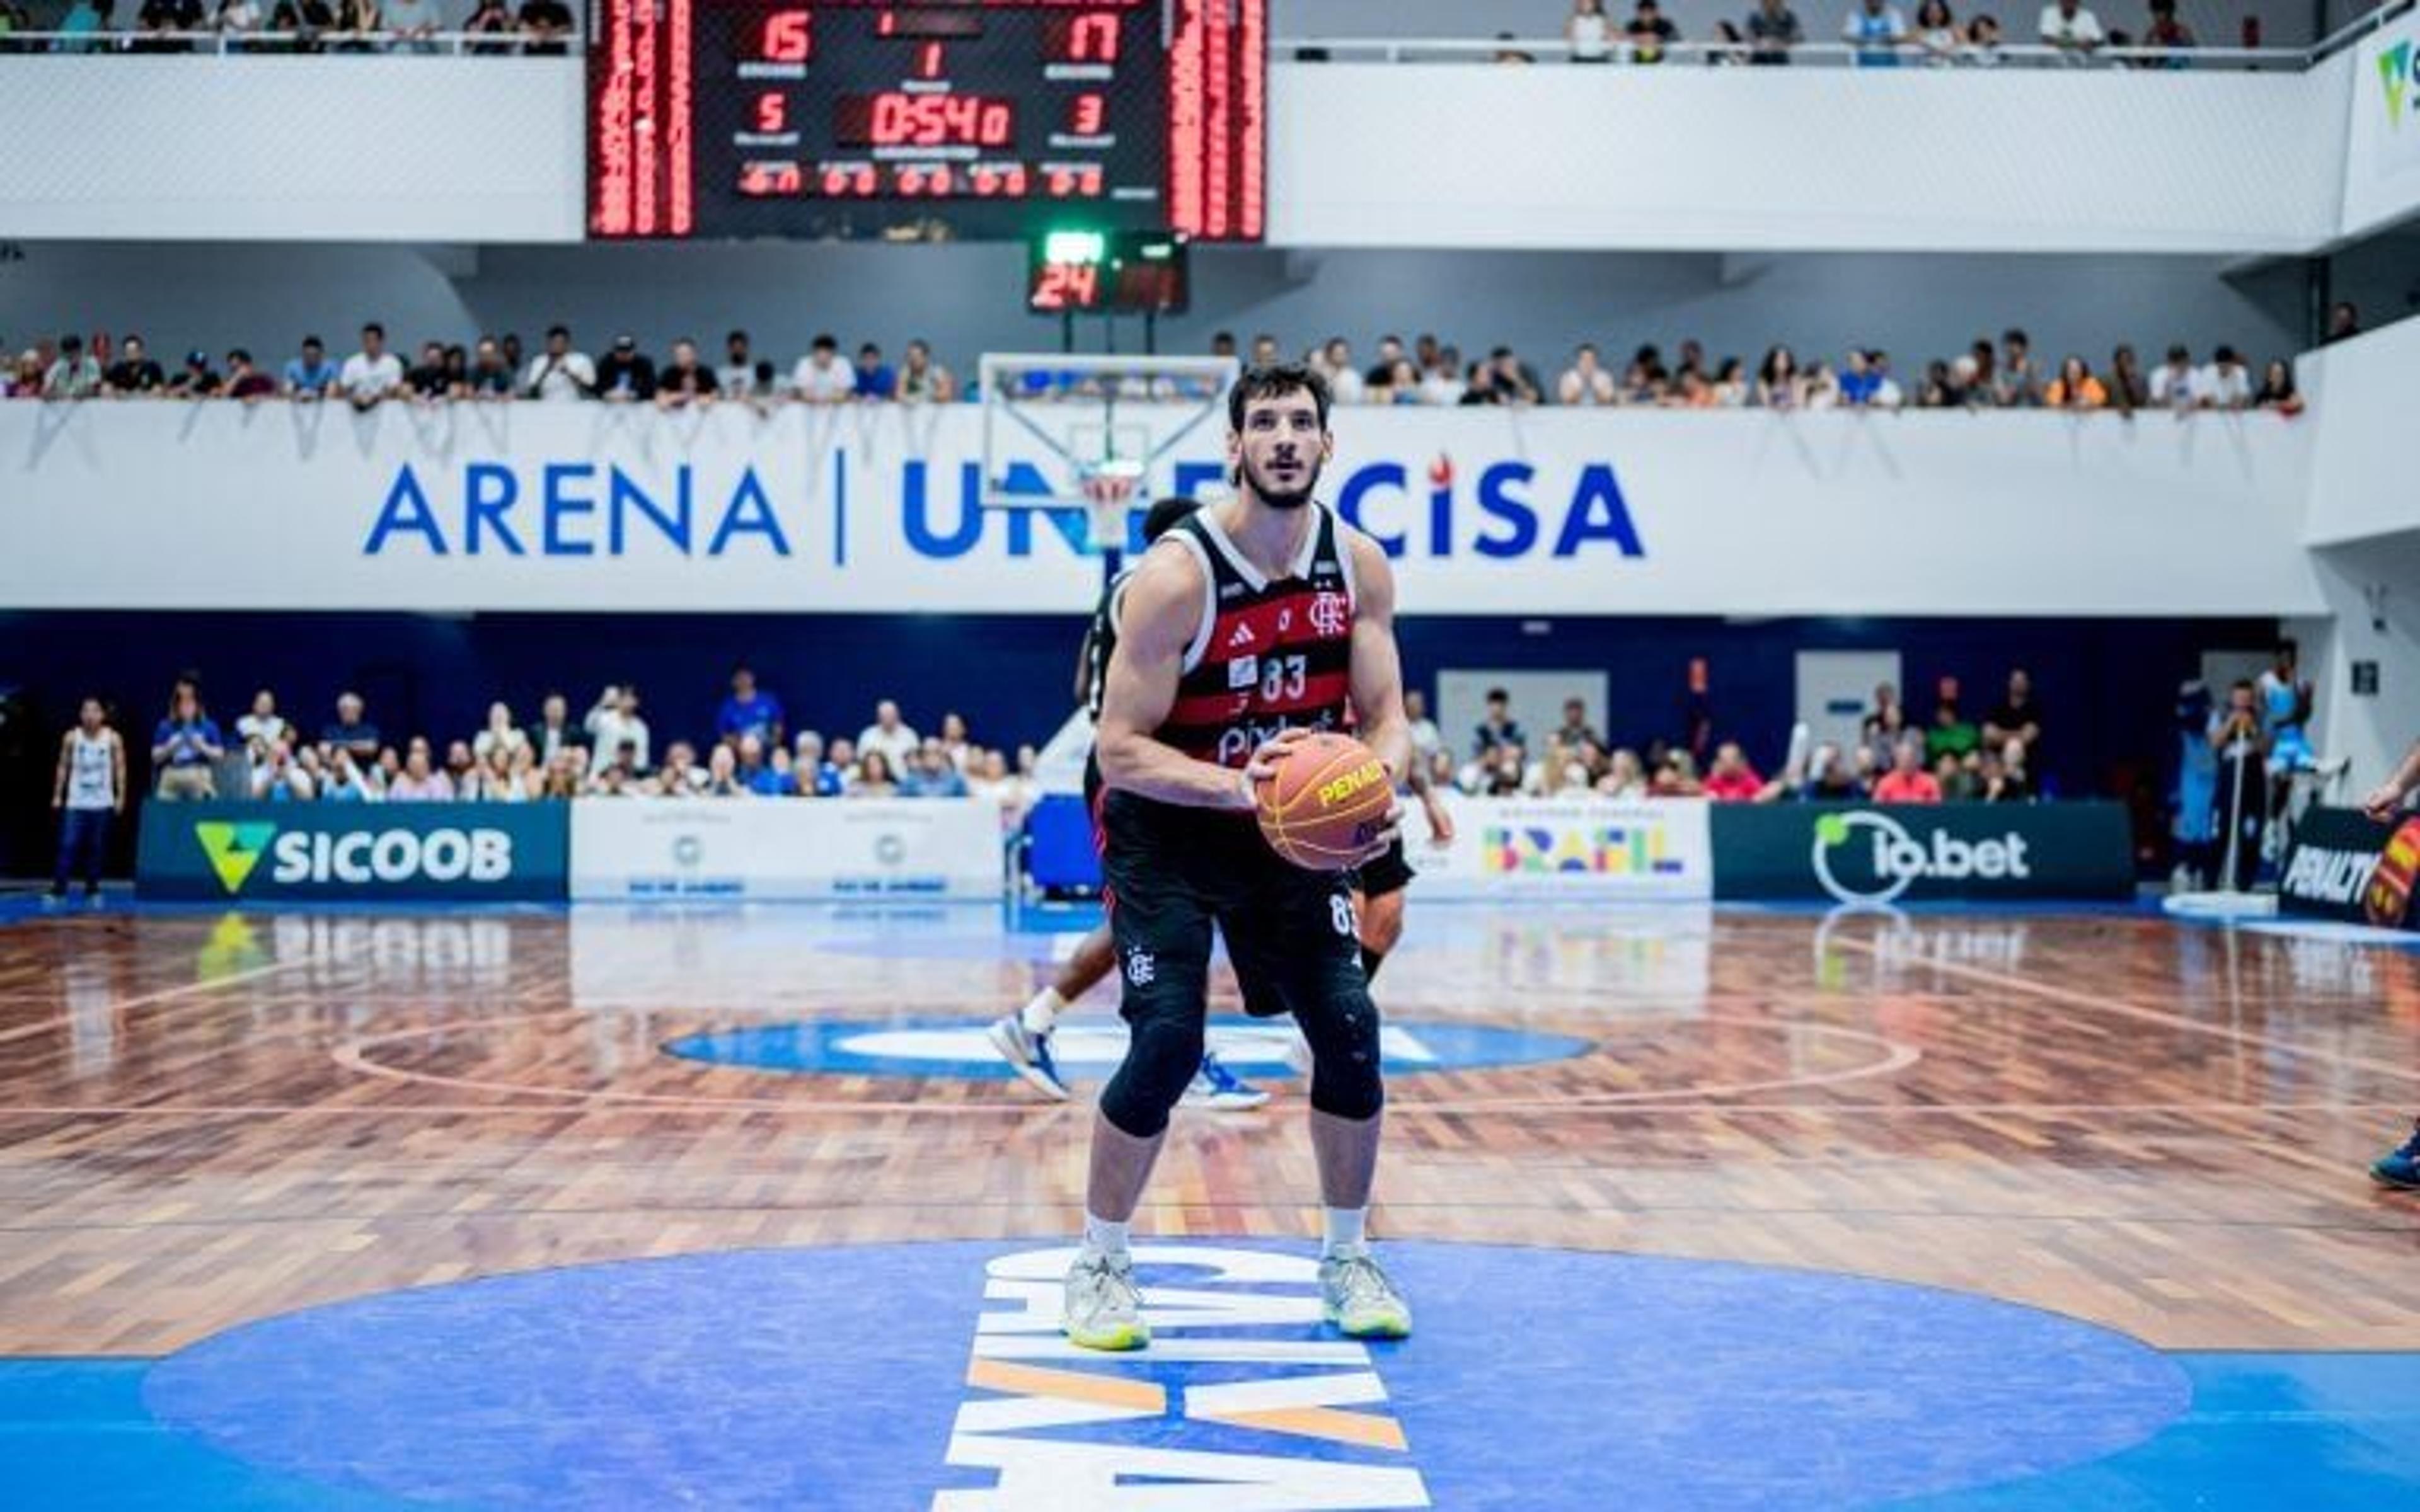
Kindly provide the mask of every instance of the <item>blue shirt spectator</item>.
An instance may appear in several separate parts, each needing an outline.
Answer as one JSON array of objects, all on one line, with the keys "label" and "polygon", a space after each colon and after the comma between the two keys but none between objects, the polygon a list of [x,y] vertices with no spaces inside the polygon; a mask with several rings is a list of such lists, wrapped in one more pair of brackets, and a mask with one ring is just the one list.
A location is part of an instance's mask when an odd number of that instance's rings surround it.
[{"label": "blue shirt spectator", "polygon": [[1856,65],[1867,68],[1899,66],[1896,45],[1905,40],[1906,27],[1899,10],[1886,0],[1864,0],[1850,11],[1843,23],[1843,39],[1854,46]]},{"label": "blue shirt spectator", "polygon": [[796,796],[799,790],[795,775],[770,766],[762,766],[748,778],[747,784],[752,793],[764,796]]},{"label": "blue shirt spectator", "polygon": [[1884,375],[1872,367],[1864,351],[1853,349],[1837,380],[1841,404],[1850,407],[1866,407],[1873,404],[1882,389]]},{"label": "blue shirt spectator", "polygon": [[721,703],[717,721],[718,736],[736,744],[744,737],[752,735],[768,749],[783,744],[785,714],[778,697],[758,687],[752,671],[744,665],[735,669],[731,678],[732,692]]},{"label": "blue shirt spectator", "polygon": [[888,400],[893,397],[897,383],[896,376],[892,368],[885,363],[879,346],[867,342],[861,347],[855,364],[857,395],[861,398]]},{"label": "blue shirt spectator", "polygon": [[300,357],[288,360],[283,368],[281,389],[289,396],[318,397],[331,392],[340,377],[340,367],[327,358],[323,345],[317,336],[311,336],[302,341]]},{"label": "blue shirt spectator", "polygon": [[225,744],[220,728],[209,716],[197,712],[182,717],[165,716],[157,723],[152,742],[155,751],[165,750],[164,764],[173,767],[208,766],[217,759],[211,752],[224,750]]},{"label": "blue shirt spectator", "polygon": [[936,752],[923,752],[909,765],[898,782],[898,795],[904,797],[963,797],[968,795],[968,788],[963,777],[949,761],[946,755]]}]

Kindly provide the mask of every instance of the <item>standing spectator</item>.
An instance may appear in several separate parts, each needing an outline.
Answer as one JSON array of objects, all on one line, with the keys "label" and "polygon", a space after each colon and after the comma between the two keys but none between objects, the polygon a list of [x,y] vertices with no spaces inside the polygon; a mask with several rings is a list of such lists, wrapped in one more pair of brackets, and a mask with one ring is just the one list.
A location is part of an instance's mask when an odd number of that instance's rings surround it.
[{"label": "standing spectator", "polygon": [[1484,761],[1493,752],[1508,747],[1519,748],[1527,745],[1527,735],[1510,714],[1510,692],[1500,687],[1488,689],[1484,699],[1484,716],[1474,731],[1473,755]]},{"label": "standing spectator", "polygon": [[143,338],[131,332],[124,339],[119,361],[110,365],[105,372],[101,393],[111,396],[156,396],[165,388],[166,379],[160,364],[148,357]]},{"label": "standing spectator", "polygon": [[892,396],[897,381],[897,375],[885,361],[878,344],[869,341],[861,344],[854,367],[855,393],[860,398],[876,401],[889,401]]},{"label": "standing spectator", "polygon": [[2043,769],[2043,728],[2039,704],[2034,697],[2028,671],[2019,667],[2009,673],[2006,698],[1987,715],[1981,732],[1986,749],[2000,749],[2011,741],[2021,742],[2031,768],[2038,773]]},{"label": "standing spectator", "polygon": [[650,764],[650,731],[640,712],[640,699],[637,687],[608,686],[601,692],[597,702],[585,717],[584,726],[592,741],[592,774],[598,774],[626,757],[632,776],[646,771]]},{"label": "standing spectator", "polygon": [[317,335],[306,335],[301,344],[299,355],[286,363],[280,390],[287,398],[298,400],[317,400],[333,394],[339,381],[340,369],[326,357],[324,346]]},{"label": "standing spectator", "polygon": [[744,329],[736,329],[727,333],[725,360],[716,372],[717,382],[724,397],[734,399],[745,399],[752,396],[755,365],[749,334]]},{"label": "standing spectator", "polygon": [[1875,705],[1862,719],[1860,733],[1862,748],[1869,754],[1874,767],[1886,767],[1893,763],[1898,746],[1909,730],[1905,709],[1893,685],[1886,683],[1876,686]]},{"label": "standing spectator", "polygon": [[1606,63],[1611,61],[1610,23],[1604,9],[1604,0],[1573,0],[1573,11],[1566,21],[1565,34],[1574,63]]},{"label": "standing spectator", "polygon": [[752,670],[743,662],[733,669],[730,679],[731,691],[721,705],[717,719],[718,737],[722,744],[735,744],[752,736],[767,748],[783,746],[786,738],[784,708],[777,696],[760,688]]},{"label": "standing spectator", "polygon": [[1869,355],[1864,349],[1851,347],[1844,358],[1843,370],[1837,381],[1840,405],[1847,408],[1868,408],[1873,406],[1882,389],[1883,376],[1872,367]]},{"label": "standing spectator", "polygon": [[837,404],[851,397],[856,390],[855,369],[839,359],[837,339],[827,333],[814,337],[809,354],[795,365],[792,377],[793,396],[800,402],[818,405]]},{"label": "standing spectator", "polygon": [[952,403],[957,398],[956,383],[951,373],[933,360],[929,344],[921,338],[908,341],[893,396],[902,403]]},{"label": "standing spectator", "polygon": [[406,376],[401,361],[385,348],[385,333],[382,325],[373,321],[361,328],[362,349],[346,360],[338,375],[337,387],[357,411],[367,411],[386,398],[403,393]]},{"label": "standing spectator", "polygon": [[904,722],[895,701],[885,699],[877,702],[874,722],[861,731],[856,741],[856,749],[861,761],[868,761],[877,753],[885,757],[892,773],[903,771],[909,758],[922,745],[917,733]]},{"label": "standing spectator", "polygon": [[[500,39],[512,37],[519,29],[518,23],[505,0],[476,0],[472,11],[460,28],[471,36]],[[472,42],[469,50],[475,54],[493,55],[510,52],[512,44],[505,40]]]},{"label": "standing spectator", "polygon": [[1741,747],[1735,742],[1724,742],[1718,748],[1703,785],[1705,795],[1717,802],[1745,802],[1756,800],[1764,789],[1764,782],[1748,763]]},{"label": "standing spectator", "polygon": [[645,403],[654,397],[658,378],[653,361],[639,350],[635,337],[628,332],[616,335],[607,356],[596,365],[595,395],[607,403]]},{"label": "standing spectator", "polygon": [[349,690],[340,693],[335,703],[336,719],[323,727],[319,742],[327,748],[350,749],[358,762],[369,762],[377,758],[382,743],[380,728],[365,719],[365,702],[359,693]]},{"label": "standing spectator", "polygon": [[85,354],[83,338],[71,332],[62,337],[58,345],[59,356],[50,365],[42,379],[41,397],[47,400],[74,400],[94,397],[103,390],[104,375],[98,360]]},{"label": "standing spectator", "polygon": [[2195,408],[2238,410],[2247,408],[2252,401],[2253,392],[2248,369],[2233,347],[2222,345],[2215,349],[2212,362],[2195,375],[2193,396]]},{"label": "standing spectator", "polygon": [[1944,801],[1943,789],[1934,775],[1924,767],[1924,739],[1912,733],[1900,739],[1894,748],[1891,767],[1875,783],[1872,795],[1874,802],[1891,804],[1938,804]]},{"label": "standing spectator", "polygon": [[540,720],[526,731],[527,741],[540,765],[551,769],[566,748],[579,748],[582,733],[575,732],[568,722],[567,701],[562,693],[551,690],[543,699]]},{"label": "standing spectator", "polygon": [[694,341],[682,336],[674,343],[671,359],[658,376],[655,398],[659,409],[667,410],[693,405],[700,408],[710,406],[718,391],[717,379],[702,365]]},{"label": "standing spectator", "polygon": [[1557,388],[1559,403],[1567,406],[1611,406],[1616,400],[1616,391],[1612,374],[1601,365],[1596,346],[1583,343],[1575,349],[1573,365],[1559,378]]},{"label": "standing spectator", "polygon": [[241,347],[230,348],[227,357],[228,371],[223,392],[225,397],[249,403],[255,403],[277,393],[277,384],[270,376],[256,367],[249,351]]},{"label": "standing spectator", "polygon": [[502,700],[491,702],[485,727],[473,738],[472,747],[473,761],[483,767],[500,754],[508,764],[519,752],[532,749],[530,737],[515,723],[510,706]]},{"label": "standing spectator", "polygon": [[2191,362],[2189,349],[2181,344],[2173,344],[2167,348],[2163,365],[2151,374],[2149,390],[2151,404],[2182,410],[2193,405],[2196,371]]},{"label": "standing spectator", "polygon": [[2223,884],[2234,891],[2249,891],[2259,871],[2268,806],[2265,785],[2266,743],[2255,684],[2240,679],[2230,687],[2227,707],[2213,717],[2207,742],[2219,758],[2219,776],[2214,795],[2219,845],[2227,844],[2229,815],[2233,815],[2235,847],[2233,873]]},{"label": "standing spectator", "polygon": [[62,815],[52,900],[65,900],[71,875],[82,873],[87,901],[97,903],[112,821],[124,813],[127,790],[125,748],[120,734],[107,724],[105,706],[98,696],[87,696],[81,702],[78,725],[63,735],[56,763],[52,808]]},{"label": "standing spectator", "polygon": [[1441,733],[1434,719],[1429,717],[1424,690],[1407,688],[1404,694],[1404,714],[1414,748],[1421,760],[1426,761],[1443,747]]},{"label": "standing spectator", "polygon": [[1747,14],[1744,29],[1751,44],[1748,60],[1751,65],[1782,66],[1790,62],[1790,50],[1804,40],[1805,35],[1799,20],[1784,0],[1759,0],[1758,7]]},{"label": "standing spectator", "polygon": [[574,15],[563,0],[524,0],[519,14],[520,29],[525,39],[524,53],[530,55],[564,55],[566,52],[566,40],[575,30]]},{"label": "standing spectator", "polygon": [[210,368],[207,352],[198,349],[188,352],[182,370],[169,380],[166,392],[175,396],[198,399],[217,397],[223,392],[224,383],[219,375]]},{"label": "standing spectator", "polygon": [[2257,408],[2274,410],[2286,415],[2299,414],[2304,406],[2295,385],[2291,364],[2283,359],[2274,359],[2267,365],[2261,386],[2253,402]]},{"label": "standing spectator", "polygon": [[570,331],[563,325],[549,328],[543,352],[532,359],[520,384],[523,397],[563,403],[589,397],[596,393],[597,375],[590,357],[572,348]]},{"label": "standing spectator", "polygon": [[175,681],[167,713],[156,725],[152,744],[152,764],[158,775],[157,795],[163,801],[209,799],[216,796],[215,764],[226,755],[220,728],[206,713],[194,679],[187,674]]},{"label": "standing spectator", "polygon": [[1369,388],[1357,368],[1354,366],[1350,344],[1341,335],[1331,337],[1311,359],[1311,364],[1318,370],[1328,383],[1332,402],[1339,405],[1357,405],[1369,401]]},{"label": "standing spectator", "polygon": [[2114,348],[2107,388],[2110,404],[2130,417],[2135,410],[2148,407],[2152,402],[2149,380],[2141,368],[2134,347],[2130,344],[2121,344]]},{"label": "standing spectator", "polygon": [[1796,365],[1793,354],[1787,346],[1776,345],[1770,348],[1758,372],[1749,402],[1756,407],[1778,409],[1791,409],[1802,407],[1806,397],[1806,383]]},{"label": "standing spectator", "polygon": [[1523,406],[1536,405],[1543,401],[1543,388],[1535,371],[1510,347],[1498,346],[1491,353],[1492,378],[1505,403]]},{"label": "standing spectator", "polygon": [[1405,358],[1405,350],[1404,343],[1400,336],[1389,333],[1381,337],[1378,345],[1377,359],[1364,373],[1365,387],[1372,390],[1387,387],[1391,381],[1395,364]]},{"label": "standing spectator", "polygon": [[2072,354],[2061,363],[2060,376],[2050,383],[2043,393],[2043,402],[2048,408],[2074,410],[2097,410],[2108,405],[2108,395],[2105,386],[2093,375],[2085,360],[2079,355]]},{"label": "standing spectator", "polygon": [[2107,39],[2095,14],[2077,0],[2055,0],[2041,9],[2038,29],[2040,42],[2058,50],[2062,60],[2074,65],[2088,62],[2093,52],[2104,44]]},{"label": "standing spectator", "polygon": [[432,403],[451,397],[451,385],[446,370],[445,349],[442,343],[432,340],[425,343],[418,362],[405,372],[402,385],[411,397],[422,403]]},{"label": "standing spectator", "polygon": [[2180,54],[2197,46],[2197,40],[2191,28],[2178,18],[2176,0],[2149,0],[2149,8],[2151,18],[2141,43],[2145,48],[2164,50],[2168,55],[2153,66],[2179,69],[2190,67],[2189,60]]},{"label": "standing spectator", "polygon": [[1637,0],[1634,14],[1624,27],[1624,38],[1629,46],[1631,61],[1640,65],[1658,65],[1666,60],[1668,47],[1678,39],[1678,30],[1674,23],[1661,12],[1658,0]]},{"label": "standing spectator", "polygon": [[236,721],[236,731],[252,772],[256,776],[269,764],[273,752],[287,743],[292,732],[289,723],[276,712],[275,697],[271,689],[263,688],[257,691],[249,711]]},{"label": "standing spectator", "polygon": [[1953,687],[1945,687],[1937,700],[1932,723],[1926,733],[1927,758],[1936,763],[1946,756],[1962,763],[1979,748],[1982,733],[1961,714]]},{"label": "standing spectator", "polygon": [[365,777],[363,766],[356,762],[349,751],[339,748],[334,753],[328,764],[328,776],[319,792],[322,801],[336,803],[361,803],[383,801],[384,795],[372,788]]},{"label": "standing spectator", "polygon": [[2021,329],[2012,328],[2003,332],[2000,356],[1994,372],[1993,402],[2002,408],[2034,408],[2040,402],[2040,386],[2027,334]]},{"label": "standing spectator", "polygon": [[1947,67],[1958,62],[1962,39],[1947,0],[1922,0],[1916,16],[1913,39],[1918,49],[1921,64],[1931,67]]},{"label": "standing spectator", "polygon": [[515,376],[511,365],[503,353],[500,344],[493,337],[482,336],[476,345],[475,355],[467,375],[463,388],[469,397],[483,400],[509,400],[515,392]]},{"label": "standing spectator", "polygon": [[410,743],[401,772],[388,786],[386,801],[398,803],[452,801],[457,794],[450,774],[434,766],[431,746],[426,738],[414,736]]},{"label": "standing spectator", "polygon": [[1980,13],[1969,23],[1966,33],[1966,44],[1961,54],[1961,61],[1969,67],[1994,68],[2001,63],[2003,36],[1999,23],[1993,15]]},{"label": "standing spectator", "polygon": [[444,28],[444,17],[436,0],[385,0],[384,28],[394,36],[390,50],[397,53],[432,54],[437,50],[433,38]]},{"label": "standing spectator", "polygon": [[1569,698],[1562,704],[1562,722],[1549,737],[1550,742],[1559,742],[1567,749],[1575,751],[1585,745],[1603,746],[1602,738],[1587,721],[1585,702],[1578,698]]},{"label": "standing spectator", "polygon": [[2329,345],[2359,334],[2361,331],[2360,317],[2356,305],[2350,301],[2338,301],[2331,307],[2321,345]]},{"label": "standing spectator", "polygon": [[1898,48],[1908,39],[1905,20],[1890,0],[1859,0],[1844,19],[1842,32],[1844,39],[1853,46],[1854,61],[1858,67],[1898,67]]}]

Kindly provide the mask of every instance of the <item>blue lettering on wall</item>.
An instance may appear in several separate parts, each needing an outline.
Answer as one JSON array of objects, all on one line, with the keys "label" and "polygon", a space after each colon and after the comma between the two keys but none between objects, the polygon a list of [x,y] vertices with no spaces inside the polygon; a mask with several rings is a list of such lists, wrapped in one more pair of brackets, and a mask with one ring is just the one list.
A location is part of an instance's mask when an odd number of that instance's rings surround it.
[{"label": "blue lettering on wall", "polygon": [[594,514],[597,506],[595,497],[569,493],[569,485],[593,480],[596,470],[592,463],[549,464],[543,473],[543,517],[542,548],[546,556],[589,556],[595,553],[594,542],[586,539],[568,539],[562,529],[570,517]]},{"label": "blue lettering on wall", "polygon": [[1406,548],[1404,534],[1383,532],[1365,517],[1365,499],[1374,489],[1382,486],[1404,492],[1408,486],[1408,473],[1400,464],[1381,463],[1363,467],[1348,476],[1338,496],[1337,510],[1342,518],[1370,535],[1390,560],[1403,557]]},{"label": "blue lettering on wall", "polygon": [[1639,558],[1646,555],[1611,465],[1594,462],[1584,468],[1554,554],[1559,558],[1575,556],[1584,542],[1602,539],[1616,544],[1625,557]]},{"label": "blue lettering on wall", "polygon": [[1512,527],[1509,540],[1481,533],[1474,545],[1480,554],[1494,558],[1516,558],[1526,555],[1535,544],[1539,533],[1536,514],[1525,499],[1515,497],[1509,491],[1513,485],[1527,486],[1534,479],[1535,470],[1524,462],[1501,462],[1488,468],[1480,478],[1478,497],[1482,511]]},{"label": "blue lettering on wall", "polygon": [[752,466],[744,469],[707,552],[711,556],[722,555],[731,537],[740,533],[764,534],[777,556],[790,556],[790,548]]},{"label": "blue lettering on wall", "polygon": [[410,463],[402,466],[388,492],[364,548],[364,555],[380,555],[389,535],[402,531],[424,538],[431,556],[448,555],[448,547],[436,517]]},{"label": "blue lettering on wall", "polygon": [[628,517],[632,511],[650,523],[658,533],[686,557],[692,549],[693,470],[686,463],[675,468],[675,491],[669,514],[619,467],[608,468],[609,554],[618,557],[625,554]]},{"label": "blue lettering on wall", "polygon": [[969,461],[960,467],[959,516],[956,527],[947,536],[936,534],[932,528],[928,464],[912,458],[903,466],[903,522],[909,547],[921,556],[948,559],[963,555],[979,542],[984,525],[979,501],[981,491],[981,464]]},{"label": "blue lettering on wall", "polygon": [[466,525],[465,552],[472,556],[481,555],[483,526],[492,526],[509,555],[526,555],[523,546],[504,517],[519,496],[519,481],[508,467],[495,463],[471,463],[465,470]]}]

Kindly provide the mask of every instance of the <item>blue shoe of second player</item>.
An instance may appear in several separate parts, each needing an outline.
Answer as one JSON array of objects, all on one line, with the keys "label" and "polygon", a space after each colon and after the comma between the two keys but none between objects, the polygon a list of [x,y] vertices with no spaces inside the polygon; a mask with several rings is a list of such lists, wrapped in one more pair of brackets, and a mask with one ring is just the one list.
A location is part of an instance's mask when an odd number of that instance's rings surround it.
[{"label": "blue shoe of second player", "polygon": [[2370,1168],[2371,1178],[2381,1184],[2405,1190],[2420,1190],[2420,1122],[2415,1122],[2413,1135],[2402,1145],[2376,1161]]},{"label": "blue shoe of second player", "polygon": [[1207,1107],[1218,1111],[1246,1111],[1258,1108],[1269,1102],[1270,1094],[1237,1076],[1219,1062],[1215,1053],[1205,1052],[1196,1074],[1183,1095],[1182,1101],[1188,1105]]},{"label": "blue shoe of second player", "polygon": [[1024,1081],[1052,1101],[1064,1102],[1070,1099],[1071,1091],[1057,1071],[1047,1034],[1035,1034],[1025,1026],[1018,1015],[1013,1013],[994,1022],[987,1029],[985,1038]]}]

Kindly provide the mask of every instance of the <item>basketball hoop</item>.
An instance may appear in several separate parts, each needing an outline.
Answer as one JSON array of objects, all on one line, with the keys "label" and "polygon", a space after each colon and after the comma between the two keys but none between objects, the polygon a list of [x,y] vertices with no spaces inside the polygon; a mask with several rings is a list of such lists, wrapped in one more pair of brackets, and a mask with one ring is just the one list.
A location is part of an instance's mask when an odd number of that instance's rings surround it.
[{"label": "basketball hoop", "polygon": [[1102,555],[1124,550],[1128,538],[1127,518],[1142,494],[1143,468],[1140,461],[1111,458],[1081,471],[1078,486],[1085,501],[1088,522],[1088,544],[1093,553]]}]

